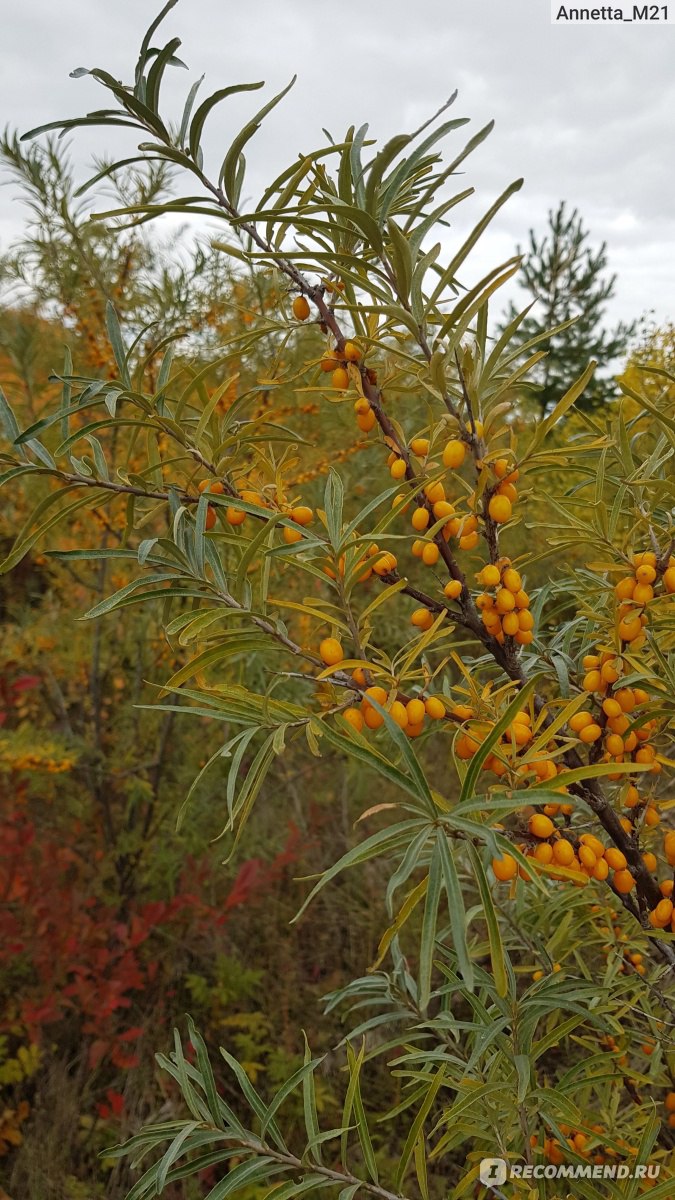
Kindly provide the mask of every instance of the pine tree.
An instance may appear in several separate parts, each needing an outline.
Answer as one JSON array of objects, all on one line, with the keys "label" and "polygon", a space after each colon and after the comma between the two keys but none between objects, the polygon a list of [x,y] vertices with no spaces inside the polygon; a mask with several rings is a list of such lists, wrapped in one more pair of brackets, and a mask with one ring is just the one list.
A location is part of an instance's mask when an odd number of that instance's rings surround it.
[{"label": "pine tree", "polygon": [[[538,239],[534,230],[530,230],[528,251],[517,250],[524,255],[519,282],[533,297],[533,310],[521,323],[516,336],[521,345],[547,329],[574,322],[540,345],[547,353],[535,372],[535,391],[542,413],[549,411],[586,367],[592,358],[604,364],[624,355],[637,325],[620,323],[611,332],[602,326],[607,301],[614,295],[616,275],[606,275],[607,259],[605,242],[596,251],[587,244],[588,233],[576,208],[569,215],[563,200],[555,212],[549,211],[549,226],[544,236]],[[596,408],[617,394],[614,378],[596,374],[584,396],[582,407]],[[504,327],[515,318],[519,309],[511,304]]]}]

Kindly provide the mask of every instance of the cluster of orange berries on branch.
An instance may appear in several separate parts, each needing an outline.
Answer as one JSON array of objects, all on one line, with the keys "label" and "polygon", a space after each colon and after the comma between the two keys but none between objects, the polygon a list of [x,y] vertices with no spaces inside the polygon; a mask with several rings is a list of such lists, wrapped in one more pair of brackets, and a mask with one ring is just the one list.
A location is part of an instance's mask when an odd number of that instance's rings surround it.
[{"label": "cluster of orange berries on branch", "polygon": [[492,463],[492,470],[499,481],[489,497],[487,508],[488,514],[491,520],[497,524],[503,524],[511,519],[514,505],[517,499],[518,495],[515,485],[519,478],[519,470],[511,466],[506,458],[499,458]]},{"label": "cluster of orange berries on branch", "polygon": [[[200,481],[198,488],[199,492],[217,495],[224,493],[225,489],[224,484],[219,480],[210,481],[209,479]],[[216,525],[216,512],[213,506],[209,505],[206,512],[205,529],[210,530]],[[245,517],[245,513],[241,513],[242,519]],[[237,521],[230,523],[241,523]]]},{"label": "cluster of orange berries on branch", "polygon": [[[527,784],[529,776],[539,783],[548,783],[558,775],[558,767],[550,757],[522,761],[519,755],[527,753],[527,749],[533,738],[532,719],[530,712],[526,708],[517,713],[500,737],[492,752],[484,760],[481,770],[491,772],[501,778],[509,772],[518,777],[522,785]],[[470,706],[456,703],[451,710],[451,715],[465,726],[459,735],[455,744],[455,752],[460,759],[469,760],[477,753],[481,745],[493,730],[495,721],[480,718]],[[556,805],[550,807],[555,814],[560,806]],[[571,806],[564,806],[563,811],[572,811]]]},{"label": "cluster of orange berries on branch", "polygon": [[483,623],[488,632],[503,644],[507,637],[513,638],[518,644],[527,645],[533,641],[534,618],[529,610],[530,597],[524,589],[520,573],[513,567],[509,558],[503,556],[495,563],[486,564],[477,574],[476,578],[485,590],[476,599]]},{"label": "cluster of orange berries on branch", "polygon": [[[334,389],[343,392],[350,387],[349,365],[358,364],[363,356],[363,351],[355,341],[348,340],[343,343],[342,349],[335,348],[326,350],[320,361],[320,371],[331,374],[331,384]],[[377,423],[376,414],[366,396],[360,394],[354,404],[357,426],[362,432],[367,433],[373,430]],[[375,384],[378,376],[374,370],[368,369],[365,373],[371,384]]]},{"label": "cluster of orange berries on branch", "polygon": [[664,1105],[667,1116],[667,1123],[670,1128],[675,1128],[675,1091],[669,1091],[665,1098]]},{"label": "cluster of orange berries on branch", "polygon": [[[356,577],[358,583],[366,583],[373,573],[383,578],[395,571],[398,566],[396,556],[389,552],[381,550],[376,544],[371,544],[363,555],[359,557],[355,564],[355,569],[360,572]],[[345,554],[341,554],[336,565],[333,560],[324,561],[322,569],[324,573],[333,580],[345,577],[347,566],[347,559]]]},{"label": "cluster of orange berries on branch", "polygon": [[446,715],[446,705],[439,696],[417,697],[409,699],[399,699],[395,692],[393,698],[386,689],[379,685],[366,686],[366,676],[363,668],[356,668],[352,674],[352,678],[359,689],[364,688],[358,707],[352,705],[343,710],[341,714],[353,728],[360,732],[366,728],[374,732],[385,724],[385,718],[375,705],[387,711],[394,722],[411,738],[419,736],[423,731],[427,718],[433,721],[443,719]]},{"label": "cluster of orange berries on branch", "polygon": [[[601,1124],[594,1124],[588,1127],[588,1133],[561,1122],[557,1127],[567,1142],[562,1144],[553,1134],[546,1134],[541,1145],[536,1134],[531,1134],[530,1143],[532,1150],[541,1150],[544,1156],[552,1165],[559,1166],[565,1162],[566,1149],[596,1165],[602,1165],[617,1157],[618,1152],[613,1147],[602,1145],[602,1136],[606,1134],[606,1128]],[[614,1137],[610,1139],[628,1155],[637,1154],[637,1149],[621,1138]]]},{"label": "cluster of orange berries on branch", "polygon": [[[647,607],[654,598],[659,584],[658,561],[657,554],[651,550],[632,555],[632,570],[618,581],[614,589],[617,602],[616,613],[616,622],[618,638],[624,643],[629,643],[633,651],[645,644],[646,636],[644,631],[649,622]],[[663,574],[663,591],[667,594],[675,594],[675,557],[671,557]]]},{"label": "cluster of orange berries on branch", "polygon": [[[528,822],[528,832],[534,843],[517,843],[519,849],[532,863],[534,867],[543,867],[551,878],[560,880],[569,879],[578,886],[583,886],[591,880],[602,882],[607,880],[619,895],[629,895],[636,886],[636,881],[623,851],[615,846],[605,846],[599,838],[589,833],[582,833],[578,838],[573,828],[560,829],[552,819],[559,812],[566,817],[573,815],[573,806],[565,804],[547,804],[543,811],[532,812]],[[651,927],[675,933],[675,909],[673,898],[673,877],[664,879],[658,884],[662,897],[648,915]],[[497,881],[506,882],[515,879],[517,875],[528,882],[530,876],[511,854],[505,853],[492,861],[493,872]],[[675,867],[675,831],[669,831],[664,838],[664,855],[670,867]],[[657,872],[658,864],[657,856],[650,851],[644,851],[641,856],[645,866],[651,873]],[[624,824],[624,830],[631,833],[631,827]],[[556,868],[565,868],[561,874]]]},{"label": "cluster of orange berries on branch", "polygon": [[649,695],[642,687],[614,686],[620,682],[625,668],[623,658],[610,652],[585,655],[582,661],[584,670],[583,689],[597,697],[598,712],[592,713],[585,709],[579,710],[570,718],[569,727],[584,744],[590,744],[603,741],[604,752],[600,761],[621,763],[625,761],[633,761],[649,768],[651,773],[658,774],[663,768],[649,739],[657,732],[657,721],[640,719],[639,710],[649,703]]},{"label": "cluster of orange berries on branch", "polygon": [[[314,518],[314,514],[311,508],[305,505],[298,505],[288,510],[288,517],[297,524],[304,527],[310,524]],[[288,544],[294,544],[302,540],[302,534],[300,530],[285,526],[283,530],[284,541]]]}]

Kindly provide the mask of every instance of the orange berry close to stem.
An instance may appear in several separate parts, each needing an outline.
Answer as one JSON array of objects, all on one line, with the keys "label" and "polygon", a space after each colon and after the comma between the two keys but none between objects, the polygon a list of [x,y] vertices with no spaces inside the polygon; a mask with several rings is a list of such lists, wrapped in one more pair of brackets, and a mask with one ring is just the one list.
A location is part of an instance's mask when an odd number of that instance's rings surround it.
[{"label": "orange berry close to stem", "polygon": [[310,314],[310,307],[306,297],[301,295],[296,297],[293,301],[292,306],[293,313],[297,320],[302,321],[306,321]]},{"label": "orange berry close to stem", "polygon": [[443,462],[446,467],[450,469],[456,469],[463,464],[466,454],[466,444],[458,439],[452,439],[446,443],[442,455]]},{"label": "orange berry close to stem", "polygon": [[554,825],[550,818],[543,814],[535,813],[530,817],[528,825],[529,830],[532,835],[542,839],[546,839],[550,837],[554,830]]},{"label": "orange berry close to stem", "polygon": [[511,880],[516,876],[518,868],[516,860],[512,856],[507,853],[500,858],[494,858],[492,861],[492,868],[496,878],[500,881],[505,882]]},{"label": "orange berry close to stem", "polygon": [[321,641],[319,649],[320,655],[325,664],[331,666],[338,664],[344,657],[343,649],[339,639],[332,637],[328,637]]},{"label": "orange berry close to stem", "polygon": [[510,520],[512,513],[512,504],[510,500],[507,496],[499,495],[493,495],[489,501],[488,512],[491,519],[496,523],[504,523]]}]

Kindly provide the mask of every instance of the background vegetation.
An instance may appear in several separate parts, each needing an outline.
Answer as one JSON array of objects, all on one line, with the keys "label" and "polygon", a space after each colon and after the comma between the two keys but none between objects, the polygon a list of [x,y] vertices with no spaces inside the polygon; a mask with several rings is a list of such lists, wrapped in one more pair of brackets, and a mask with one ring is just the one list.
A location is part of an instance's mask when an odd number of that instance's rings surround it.
[{"label": "background vegetation", "polygon": [[[423,899],[431,877],[428,856],[416,862],[403,906],[392,912],[392,862],[374,855],[324,888],[299,922],[290,923],[309,888],[298,879],[327,870],[359,841],[363,810],[369,835],[400,797],[399,786],[345,744],[331,680],[316,686],[315,711],[339,734],[318,756],[311,735],[278,737],[264,771],[254,778],[259,742],[231,743],[222,763],[223,731],[207,712],[232,696],[276,697],[278,659],[245,630],[225,654],[178,675],[202,648],[185,605],[132,604],[88,622],[77,619],[137,579],[168,532],[161,473],[174,467],[194,489],[205,464],[190,441],[177,453],[171,425],[133,429],[126,406],[132,366],[139,395],[189,398],[188,435],[233,430],[236,478],[277,503],[327,509],[337,467],[351,517],[383,493],[383,447],[337,391],[327,394],[315,367],[326,348],[326,323],[294,320],[288,277],[252,250],[236,222],[228,255],[172,235],[170,244],[128,220],[173,204],[177,184],[171,154],[111,172],[102,161],[94,195],[78,196],[63,141],[20,142],[8,135],[0,148],[4,165],[28,205],[26,234],[0,264],[0,382],[21,431],[58,418],[44,437],[50,459],[61,432],[69,474],[126,481],[119,504],[93,488],[54,511],[55,482],[9,465],[0,514],[0,541],[12,571],[1,576],[0,745],[0,1179],[11,1200],[85,1200],[125,1196],[137,1174],[126,1158],[100,1154],[146,1125],[165,1124],[173,1138],[190,1087],[156,1059],[189,1012],[209,1049],[222,1045],[240,1063],[244,1080],[216,1067],[223,1103],[242,1121],[252,1101],[247,1084],[284,1097],[285,1138],[297,1144],[313,1126],[307,1087],[284,1091],[284,1080],[309,1080],[307,1044],[321,1062],[312,1066],[311,1102],[325,1131],[356,1127],[354,1180],[385,1196],[383,1178],[404,1195],[485,1194],[476,1180],[476,1160],[499,1145],[500,1130],[520,1126],[521,1145],[555,1163],[568,1136],[573,1156],[627,1161],[645,1147],[670,1171],[675,1103],[672,962],[660,953],[647,913],[607,887],[574,888],[572,879],[505,890],[469,849],[457,876],[470,933],[463,952],[450,902],[450,930]],[[508,531],[508,555],[524,571],[541,639],[538,664],[565,702],[583,692],[581,658],[610,635],[594,616],[599,574],[592,522],[585,514],[589,473],[597,490],[593,520],[622,485],[612,453],[626,428],[652,470],[655,489],[619,500],[612,585],[656,513],[662,548],[671,535],[673,330],[649,332],[622,365],[620,389],[603,388],[580,414],[566,411],[550,434],[545,487],[535,478],[518,499],[523,519]],[[373,349],[395,428],[428,435],[438,375],[420,402],[408,326],[379,329],[349,289],[345,303],[363,344]],[[412,659],[406,686],[442,694],[444,706],[493,704],[476,682],[476,665],[501,685],[465,629],[448,641],[440,626]],[[668,822],[672,724],[673,620],[664,603],[653,657],[626,667],[628,681],[648,687],[662,765],[650,807]],[[339,625],[320,612],[326,585],[317,568],[295,571],[288,537],[283,599],[289,635],[309,652]],[[518,373],[501,390],[508,413],[508,453],[560,399]],[[422,738],[424,774],[452,809],[460,798],[462,751],[450,757],[447,738]],[[377,645],[397,649],[410,643],[412,606],[392,575],[389,602],[377,604]],[[222,1156],[163,1183],[170,1200],[201,1198],[225,1179]],[[233,848],[225,832],[233,755],[256,803]],[[358,231],[336,228],[342,279],[357,271]],[[478,914],[494,914],[493,895],[511,988],[506,1010],[494,930]],[[488,297],[479,292],[462,330],[486,337]],[[247,553],[218,510],[224,556],[231,568]],[[424,1056],[432,998],[434,1038],[448,1058],[450,1098],[432,1050]],[[238,1196],[266,1195],[271,1180],[253,1173],[231,1183]],[[304,704],[305,681],[284,666],[285,703]],[[186,1050],[188,1065],[207,1079],[202,1044],[193,1029]],[[385,593],[375,573],[360,586],[360,613]],[[410,537],[383,528],[385,545],[411,562]],[[567,387],[585,367],[578,341],[570,348]],[[594,468],[563,453],[574,442],[595,450]],[[193,690],[157,703],[168,678]],[[176,829],[177,811],[199,775],[187,819]],[[493,726],[515,698],[497,689]],[[347,638],[357,637],[344,593],[339,598]],[[319,1190],[322,1180],[295,1174],[293,1189]],[[471,347],[455,340],[465,373],[471,373]],[[565,363],[564,330],[556,347],[556,381]],[[613,808],[626,819],[624,776]],[[580,497],[564,519],[559,508],[564,494]],[[242,578],[264,569],[249,552]],[[498,789],[482,811],[500,817]],[[468,988],[465,953],[475,966],[476,988]],[[418,178],[400,202],[414,210]],[[45,465],[44,450],[27,441],[34,463]],[[226,1170],[252,1165],[244,1152]],[[92,221],[103,206],[120,214]],[[667,432],[650,432],[650,412]],[[531,848],[514,827],[515,847]],[[608,477],[596,484],[601,457]]]}]

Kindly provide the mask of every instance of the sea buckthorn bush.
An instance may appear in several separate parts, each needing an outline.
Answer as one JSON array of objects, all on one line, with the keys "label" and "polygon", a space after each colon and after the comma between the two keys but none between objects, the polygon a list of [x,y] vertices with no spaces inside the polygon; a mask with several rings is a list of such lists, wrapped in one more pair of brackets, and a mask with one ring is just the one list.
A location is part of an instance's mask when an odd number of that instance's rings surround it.
[{"label": "sea buckthorn bush", "polygon": [[[52,412],[22,431],[5,400],[4,488],[29,475],[39,500],[5,561],[5,570],[92,504],[126,517],[119,546],[56,552],[62,560],[107,559],[134,565],[133,578],[88,611],[88,620],[121,620],[130,605],[161,606],[166,637],[193,653],[164,683],[156,704],[165,711],[220,722],[223,740],[186,797],[179,819],[188,822],[207,771],[222,780],[222,819],[233,856],[264,782],[291,747],[365,775],[377,792],[359,817],[350,848],[303,891],[298,917],[312,938],[312,901],[350,870],[378,860],[384,875],[381,941],[368,974],[332,992],[326,1006],[343,1012],[347,1033],[336,1054],[345,1079],[341,1124],[322,1129],[316,1096],[325,1062],[305,1044],[304,1063],[272,1094],[263,1095],[225,1047],[217,1067],[193,1023],[160,1063],[179,1085],[190,1115],[151,1124],[115,1152],[148,1161],[131,1197],[155,1196],[207,1167],[217,1172],[212,1199],[255,1186],[286,1196],[329,1189],[385,1196],[480,1195],[479,1159],[498,1155],[520,1163],[660,1164],[663,1177],[634,1182],[656,1197],[671,1195],[675,1079],[672,1047],[675,832],[668,793],[675,694],[672,374],[659,367],[662,390],[573,416],[596,363],[542,416],[528,400],[528,377],[544,353],[545,335],[513,348],[525,312],[494,333],[494,296],[519,267],[513,258],[472,283],[470,252],[522,181],[507,186],[462,240],[446,225],[454,206],[476,203],[454,176],[490,129],[457,138],[466,121],[449,115],[454,96],[424,125],[377,148],[365,125],[292,160],[255,203],[248,201],[245,149],[288,89],[264,104],[232,138],[221,165],[206,163],[201,134],[214,106],[259,84],[226,86],[202,101],[193,86],[177,123],[160,105],[162,77],[175,60],[178,38],[154,48],[155,22],[143,41],[133,83],[125,86],[104,70],[83,71],[106,91],[111,107],[42,128],[125,125],[140,160],[170,163],[185,191],[96,215],[125,226],[180,212],[216,223],[212,252],[273,286],[278,301],[221,344],[199,371],[173,367],[172,337],[152,380],[137,337],[106,309],[116,377],[92,379],[66,368]],[[323,485],[299,482],[292,406],[303,412],[315,404],[313,439],[330,466]],[[324,442],[336,410],[364,450],[360,491],[345,490],[340,446]],[[227,662],[245,653],[266,663],[254,681],[231,682]],[[385,1063],[392,1084],[388,1100],[374,1108],[369,1088],[373,1067]],[[619,1195],[616,1182],[576,1180],[580,1196]],[[271,391],[292,409],[282,423],[259,405]],[[287,1108],[296,1090],[302,1097],[302,1121]]]}]

